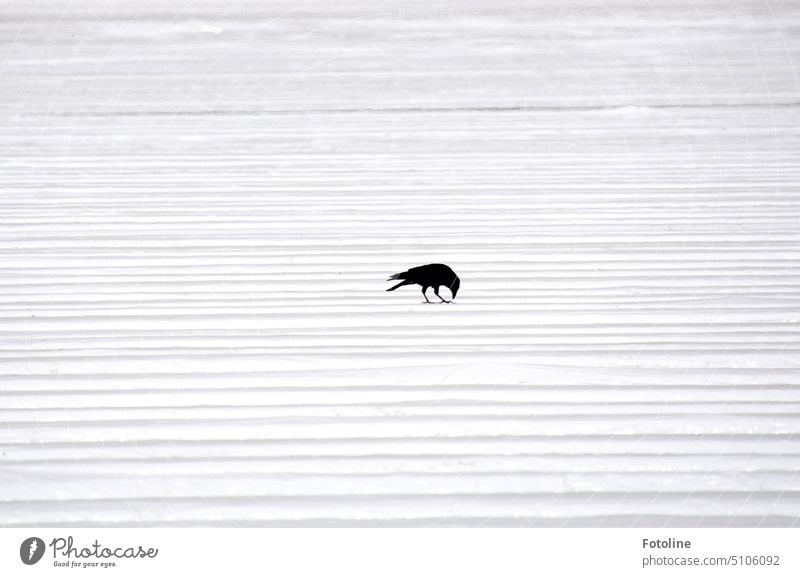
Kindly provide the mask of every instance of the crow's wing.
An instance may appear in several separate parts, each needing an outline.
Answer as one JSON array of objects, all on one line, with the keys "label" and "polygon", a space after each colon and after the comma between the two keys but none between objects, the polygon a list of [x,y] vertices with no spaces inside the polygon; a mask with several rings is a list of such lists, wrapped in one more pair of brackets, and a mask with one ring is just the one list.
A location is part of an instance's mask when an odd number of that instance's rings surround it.
[{"label": "crow's wing", "polygon": [[393,274],[386,280],[404,280],[406,279],[406,275],[408,271],[406,271],[407,272]]},{"label": "crow's wing", "polygon": [[388,280],[410,280],[416,282],[431,280],[430,281],[443,277],[454,275],[451,268],[446,265],[435,263],[411,268],[404,272],[392,275]]}]

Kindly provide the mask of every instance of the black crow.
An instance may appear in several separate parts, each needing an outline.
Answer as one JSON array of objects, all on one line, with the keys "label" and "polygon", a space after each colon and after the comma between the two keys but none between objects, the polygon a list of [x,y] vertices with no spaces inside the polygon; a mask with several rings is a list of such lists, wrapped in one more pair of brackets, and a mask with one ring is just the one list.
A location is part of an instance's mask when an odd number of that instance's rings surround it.
[{"label": "black crow", "polygon": [[450,302],[439,295],[439,287],[444,286],[449,288],[454,299],[460,287],[460,279],[449,266],[442,264],[430,264],[412,268],[404,272],[392,275],[388,280],[401,280],[401,282],[386,291],[392,291],[402,286],[414,284],[422,286],[422,293],[425,298],[426,302],[430,303],[427,297],[426,292],[428,288],[433,287],[436,296],[440,298],[442,302]]}]

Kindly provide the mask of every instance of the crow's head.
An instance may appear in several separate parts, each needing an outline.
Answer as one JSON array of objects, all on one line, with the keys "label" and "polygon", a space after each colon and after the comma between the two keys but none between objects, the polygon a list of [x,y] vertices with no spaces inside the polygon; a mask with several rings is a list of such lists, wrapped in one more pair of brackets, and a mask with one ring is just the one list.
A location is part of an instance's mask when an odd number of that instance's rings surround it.
[{"label": "crow's head", "polygon": [[458,276],[456,276],[454,280],[449,287],[452,293],[452,297],[454,300],[460,287],[460,280]]}]

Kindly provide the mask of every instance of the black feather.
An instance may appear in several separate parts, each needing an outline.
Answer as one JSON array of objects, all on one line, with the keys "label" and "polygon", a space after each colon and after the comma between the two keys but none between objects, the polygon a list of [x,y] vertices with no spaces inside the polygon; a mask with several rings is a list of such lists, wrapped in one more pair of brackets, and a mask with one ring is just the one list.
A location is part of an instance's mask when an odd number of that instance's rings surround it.
[{"label": "black feather", "polygon": [[435,293],[443,302],[449,302],[439,295],[439,288],[443,286],[447,287],[451,292],[454,299],[460,287],[460,279],[450,267],[444,264],[436,263],[411,268],[406,271],[392,275],[386,280],[402,280],[402,282],[386,290],[391,291],[405,285],[416,284],[421,286],[423,294],[428,302],[426,292],[428,288],[434,288]]}]

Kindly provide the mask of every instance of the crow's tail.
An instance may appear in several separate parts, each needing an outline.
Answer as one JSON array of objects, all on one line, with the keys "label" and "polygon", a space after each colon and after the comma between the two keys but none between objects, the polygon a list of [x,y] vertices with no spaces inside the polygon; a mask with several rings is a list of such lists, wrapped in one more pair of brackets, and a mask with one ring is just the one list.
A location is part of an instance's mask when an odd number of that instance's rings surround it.
[{"label": "crow's tail", "polygon": [[[403,280],[403,281],[392,287],[386,290],[388,291],[392,291],[402,286],[409,284],[413,284],[412,282],[405,280]],[[389,279],[387,280],[391,280],[393,279]]]}]

